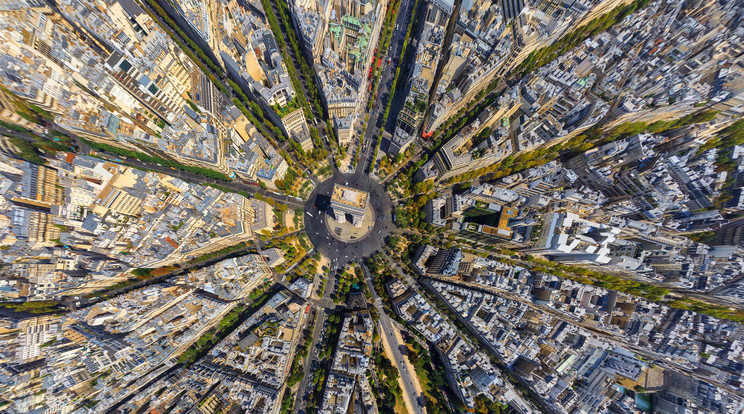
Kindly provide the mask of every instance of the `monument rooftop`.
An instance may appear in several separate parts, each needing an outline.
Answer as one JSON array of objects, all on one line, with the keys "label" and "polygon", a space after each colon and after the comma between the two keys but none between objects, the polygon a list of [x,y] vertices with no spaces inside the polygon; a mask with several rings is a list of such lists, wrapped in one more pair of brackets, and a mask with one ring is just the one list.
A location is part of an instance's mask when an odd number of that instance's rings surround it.
[{"label": "monument rooftop", "polygon": [[338,204],[362,210],[365,209],[369,199],[369,193],[354,189],[350,187],[338,184],[335,184],[333,190],[331,200],[333,204]]}]

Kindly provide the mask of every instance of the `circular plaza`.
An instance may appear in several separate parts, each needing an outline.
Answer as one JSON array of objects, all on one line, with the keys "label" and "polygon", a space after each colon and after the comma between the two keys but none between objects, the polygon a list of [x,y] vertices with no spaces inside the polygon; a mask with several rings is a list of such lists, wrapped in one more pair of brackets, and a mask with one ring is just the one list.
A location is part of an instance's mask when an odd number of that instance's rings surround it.
[{"label": "circular plaza", "polygon": [[339,265],[360,258],[369,256],[382,247],[382,240],[394,230],[392,219],[392,202],[382,186],[367,175],[358,171],[354,174],[343,174],[336,171],[333,176],[318,184],[306,202],[304,218],[306,233],[316,249]]}]

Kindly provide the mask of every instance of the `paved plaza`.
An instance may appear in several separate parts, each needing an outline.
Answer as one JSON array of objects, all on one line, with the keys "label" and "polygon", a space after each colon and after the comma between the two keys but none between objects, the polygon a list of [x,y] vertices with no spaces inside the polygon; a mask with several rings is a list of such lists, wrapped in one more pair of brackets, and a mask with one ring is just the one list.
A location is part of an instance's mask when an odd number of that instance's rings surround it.
[{"label": "paved plaza", "polygon": [[327,229],[331,236],[340,241],[348,243],[352,243],[364,239],[371,233],[375,223],[375,212],[371,205],[368,204],[360,227],[356,227],[348,220],[342,223],[336,220],[336,219],[332,213],[327,213],[325,222]]}]

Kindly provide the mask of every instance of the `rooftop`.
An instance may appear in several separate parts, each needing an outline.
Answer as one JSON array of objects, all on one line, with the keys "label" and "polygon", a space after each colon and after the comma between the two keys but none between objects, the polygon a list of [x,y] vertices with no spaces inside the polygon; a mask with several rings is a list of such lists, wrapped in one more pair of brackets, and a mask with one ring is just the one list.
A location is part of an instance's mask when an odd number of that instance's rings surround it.
[{"label": "rooftop", "polygon": [[359,209],[363,209],[366,207],[369,197],[369,193],[351,188],[343,185],[336,184],[333,189],[332,198],[332,203],[344,205]]}]

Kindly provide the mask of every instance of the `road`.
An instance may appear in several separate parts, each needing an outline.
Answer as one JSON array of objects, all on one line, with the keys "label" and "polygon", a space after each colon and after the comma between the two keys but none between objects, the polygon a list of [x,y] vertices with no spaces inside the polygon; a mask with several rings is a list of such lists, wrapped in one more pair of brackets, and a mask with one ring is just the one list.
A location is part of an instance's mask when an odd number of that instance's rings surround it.
[{"label": "road", "polygon": [[311,380],[313,372],[311,370],[311,361],[316,360],[318,341],[327,318],[327,313],[322,309],[317,311],[317,315],[313,331],[311,344],[308,350],[308,355],[303,368],[304,375],[297,388],[294,406],[296,412],[304,409],[306,401],[304,396],[308,395],[307,390],[308,382]]},{"label": "road", "polygon": [[[278,193],[261,187],[255,182],[244,181],[238,179],[230,181],[225,181],[206,177],[202,175],[160,165],[156,163],[146,162],[134,158],[121,156],[116,154],[110,154],[105,151],[96,151],[90,148],[82,142],[77,142],[80,155],[92,155],[119,164],[127,165],[142,170],[158,172],[172,176],[188,182],[200,185],[206,185],[211,184],[220,186],[236,192],[243,191],[251,195],[259,194],[264,197],[272,199],[277,202],[285,204],[294,209],[300,209],[304,208],[305,202],[300,198]],[[28,142],[32,143],[36,141],[33,136],[26,133],[13,131],[0,127],[0,134],[26,140]],[[68,132],[69,136],[75,136]]]},{"label": "road", "polygon": [[[406,84],[409,78],[410,70],[413,66],[413,58],[416,53],[416,49],[413,45],[413,40],[419,35],[420,31],[413,28],[411,32],[412,38],[408,38],[408,46],[406,50],[406,56],[403,56],[403,60],[399,61],[405,37],[413,12],[414,0],[401,0],[401,4],[398,13],[398,17],[396,23],[397,28],[394,32],[390,44],[390,57],[395,60],[395,67],[400,67],[400,72],[396,88],[400,85],[399,91],[403,92]],[[405,93],[399,93],[389,97],[393,100],[390,107],[390,114],[398,114],[405,100]],[[386,125],[382,126],[390,133],[394,131],[396,116],[389,116]],[[422,11],[425,6],[423,0],[419,6]],[[418,19],[419,27],[423,24],[423,19]],[[394,76],[395,69],[393,68],[392,72],[391,83]]]},{"label": "road", "polygon": [[[356,167],[365,171],[369,171],[371,156],[379,138],[385,130],[385,125],[381,125],[387,100],[393,98],[391,89],[397,67],[400,65],[400,53],[407,29],[407,23],[411,16],[414,0],[401,0],[390,41],[390,46],[387,52],[383,57],[382,67],[384,68],[376,91],[376,98],[370,113],[364,137],[364,143],[369,147],[360,158],[365,160],[363,165]],[[402,67],[398,85],[403,85],[401,79],[407,79],[407,72]],[[388,125],[391,125],[390,119],[394,120],[396,116],[389,117]]]},{"label": "road", "polygon": [[276,201],[287,205],[293,209],[303,209],[304,203],[301,199],[272,191],[261,187],[254,183],[240,180],[226,181],[215,179],[205,177],[199,174],[187,172],[169,167],[162,166],[156,163],[145,162],[132,158],[122,157],[117,155],[107,154],[102,151],[100,151],[95,154],[100,157],[117,163],[129,165],[141,169],[163,173],[195,184],[203,185],[212,184],[227,188],[236,192],[243,191],[251,195],[259,194],[266,198],[270,198]]},{"label": "road", "polygon": [[[369,256],[381,248],[384,239],[393,231],[394,227],[392,220],[392,204],[383,187],[364,173],[361,169],[357,169],[354,174],[343,174],[335,169],[332,177],[317,185],[304,206],[305,210],[304,219],[306,233],[314,245],[316,249],[331,260],[332,267],[335,265],[339,266],[351,262],[356,258]],[[369,235],[365,238],[353,243],[346,243],[336,239],[331,235],[326,226],[327,214],[331,212],[330,207],[330,195],[335,184],[347,185],[353,188],[368,192],[370,195],[369,202],[375,214],[375,223]]]},{"label": "road", "polygon": [[[238,180],[223,181],[141,160],[100,151],[93,152],[88,146],[78,141],[79,153],[89,155],[93,153],[102,159],[144,170],[158,172],[189,182],[201,185],[217,185],[233,191],[262,196],[284,204],[293,209],[306,209],[309,214],[305,215],[306,231],[316,248],[332,260],[331,268],[333,272],[358,258],[370,255],[383,247],[383,240],[394,228],[392,221],[392,204],[384,188],[366,174],[370,169],[371,158],[377,143],[372,144],[374,137],[380,137],[379,130],[387,127],[381,123],[386,101],[393,99],[402,103],[402,93],[395,97],[391,89],[396,69],[400,64],[400,53],[412,11],[414,0],[401,0],[389,48],[384,58],[385,68],[382,75],[366,133],[366,145],[360,155],[359,165],[353,174],[342,174],[334,169],[332,177],[317,185],[310,198],[306,201],[261,188],[255,183]],[[347,244],[330,237],[322,220],[328,208],[328,197],[333,184],[342,183],[370,193],[370,199],[376,219],[371,234],[366,238],[356,243]],[[380,298],[376,296],[375,304],[380,314],[380,328],[386,340],[400,374],[409,409],[416,413],[425,413],[422,407],[423,397],[417,394],[415,386],[416,376],[404,359],[402,344],[396,335],[391,321],[382,308]],[[304,367],[305,375],[298,388],[295,410],[304,408],[304,395],[311,377],[311,361],[316,359],[319,344],[326,340],[323,329],[329,312],[336,307],[329,298],[335,288],[331,277],[326,283],[331,283],[322,298],[312,298],[308,301],[317,312],[308,360]],[[192,269],[205,266],[228,257],[244,254],[253,248],[262,249],[258,241],[255,245],[209,260],[184,266],[174,272],[110,292],[107,297],[119,295],[150,284],[163,282]],[[0,133],[24,139],[31,142],[36,141],[32,135],[1,129]],[[229,76],[213,73],[220,84],[230,90],[226,82]],[[297,59],[303,58],[288,50],[293,65],[298,68]],[[300,78],[305,93],[309,97],[307,83],[315,80]],[[207,323],[192,339],[197,340],[211,325]],[[190,343],[181,345],[172,355],[176,355],[189,347]],[[82,298],[79,303],[82,308],[95,302]],[[408,68],[402,68],[400,80],[407,78]],[[388,126],[394,125],[395,115],[388,119]],[[235,304],[231,304],[222,313],[229,311]],[[311,105],[315,117],[321,117]],[[213,323],[219,322],[221,315],[217,315]],[[138,392],[152,382],[148,382],[139,388]],[[285,41],[289,44],[288,34],[284,33]],[[162,0],[155,0],[163,6]],[[322,133],[325,126],[320,125]],[[163,27],[169,27],[161,21]]]},{"label": "road", "polygon": [[[331,274],[327,282],[331,284],[322,298],[311,298],[308,302],[317,310],[318,316],[313,331],[308,361],[313,361],[318,345],[322,341],[327,313],[335,307],[329,297],[334,288],[335,270],[361,258],[379,251],[384,247],[384,238],[397,229],[392,221],[393,204],[382,186],[366,174],[374,168],[372,156],[384,132],[391,133],[394,128],[397,114],[406,98],[402,92],[409,70],[408,59],[415,51],[411,43],[407,56],[400,56],[414,1],[401,0],[389,48],[384,56],[384,67],[370,114],[357,169],[351,174],[343,174],[334,169],[332,176],[316,187],[307,201],[261,188],[255,183],[238,180],[223,181],[172,168],[99,151],[96,155],[112,162],[129,165],[135,168],[162,173],[191,183],[217,185],[233,191],[262,196],[284,204],[293,209],[304,209],[305,230],[316,249],[331,260]],[[376,221],[369,236],[354,243],[341,242],[330,235],[323,221],[329,211],[329,195],[333,185],[341,183],[369,192]],[[380,317],[379,326],[393,356],[393,360],[400,373],[408,408],[416,413],[423,413],[414,383],[417,375],[410,371],[402,353],[403,345],[394,334],[395,328],[381,305],[381,301],[374,290],[370,288]],[[205,266],[231,256],[244,254],[255,247],[250,246],[216,258],[188,265],[175,272],[108,293],[110,297],[153,283],[159,283],[191,269]],[[649,356],[664,366],[684,371],[695,377],[699,375],[650,350],[641,349],[611,333],[588,326],[584,326],[599,336],[607,336],[640,354]],[[303,408],[305,391],[310,380],[311,364],[307,362],[304,367],[305,375],[299,386],[295,408]],[[393,260],[387,257],[390,268],[394,267],[402,280],[418,291],[418,283]],[[446,61],[457,13],[453,13],[443,48],[445,54],[441,61]],[[530,306],[576,324],[574,318],[535,305],[525,300]],[[32,141],[32,136],[0,128],[0,133]],[[311,98],[307,84],[315,80],[303,78],[301,71],[297,71],[306,97]],[[400,67],[399,94],[392,90],[396,69]],[[299,68],[298,60],[303,56],[296,56],[289,46],[287,52],[294,67]],[[389,101],[392,115],[383,126],[382,117]],[[283,27],[282,36],[289,45],[289,27]],[[368,269],[362,265],[368,285],[373,287]],[[229,85],[224,84],[227,77],[223,76],[215,80],[229,90]],[[708,378],[700,378],[721,387],[728,387]],[[315,107],[310,105],[314,117],[322,118]],[[501,291],[492,293],[509,298],[509,292]],[[425,150],[422,146],[413,157],[414,161]],[[434,76],[438,79],[444,69],[441,65]],[[279,15],[275,2],[270,2],[277,16]],[[91,150],[82,145],[82,153],[87,154]],[[164,0],[155,0],[162,6],[168,5]],[[81,307],[91,303],[82,298]],[[325,124],[320,123],[320,131],[324,134]],[[390,174],[389,179],[397,174],[397,169]],[[455,10],[459,8],[460,1],[456,0]],[[618,105],[619,97],[613,104],[613,109]],[[260,250],[261,241],[254,246]],[[168,25],[160,22],[170,32]],[[266,132],[274,137],[272,130]],[[196,51],[207,52],[208,48]],[[430,102],[435,96],[431,93]],[[695,297],[695,293],[686,294]]]},{"label": "road", "polygon": [[[322,214],[317,214],[315,220],[308,220],[311,216],[306,214],[307,232],[315,246],[335,262],[331,268],[341,267],[356,258],[369,255],[382,247],[381,241],[393,229],[391,204],[389,198],[382,187],[364,174],[374,146],[368,144],[360,156],[360,164],[353,174],[342,174],[336,170],[331,178],[319,184],[307,202],[299,199],[261,188],[255,183],[238,180],[224,181],[205,177],[201,175],[102,151],[93,151],[81,142],[79,146],[82,154],[96,156],[114,163],[127,165],[138,169],[163,173],[185,181],[202,185],[209,184],[217,185],[238,192],[245,192],[251,195],[259,194],[264,197],[280,202],[294,209],[327,210],[328,195],[333,184],[342,182],[371,194],[370,200],[376,216],[375,225],[369,237],[355,244],[346,244],[329,237],[325,226],[321,221]],[[403,0],[397,21],[399,27],[393,30],[392,45],[387,55],[390,62],[382,76],[381,86],[371,124],[376,125],[383,107],[382,103],[383,97],[389,94],[406,28],[405,20],[410,16],[412,0]],[[313,299],[309,301],[318,311],[318,317],[314,327],[310,355],[311,361],[319,342],[327,316],[326,312],[330,310],[333,304],[329,297],[333,290],[333,285],[326,289],[324,298]],[[146,285],[163,282],[189,269],[206,265],[204,262],[179,269],[175,272],[145,281],[123,289],[109,292],[108,297],[115,296]],[[7,130],[0,130],[0,132],[34,142],[34,136]],[[385,333],[391,344],[395,342],[389,318],[385,317]],[[305,376],[298,389],[305,390],[310,377],[310,363],[305,366]],[[227,256],[242,254],[258,245],[242,249]],[[397,362],[403,361],[400,349],[395,350]],[[93,302],[81,299],[80,307],[88,306]],[[367,130],[370,137],[375,133],[376,128],[372,127]],[[405,364],[403,366],[410,384],[411,380]],[[304,77],[302,81],[304,89],[309,91]],[[217,80],[224,85],[225,76]],[[323,235],[327,241],[319,241]],[[208,261],[210,263],[225,257]],[[301,400],[302,392],[297,397]],[[293,59],[298,59],[291,53]],[[416,400],[413,394],[412,402]]]},{"label": "road", "polygon": [[[320,350],[319,344],[325,323],[332,307],[341,308],[331,300],[331,296],[334,290],[334,285],[325,288],[321,297],[319,297],[313,292],[307,301],[312,304],[317,314],[313,331],[311,343],[308,349],[308,355],[303,368],[304,375],[298,386],[295,397],[294,412],[303,412],[306,404],[306,398],[311,391],[308,387],[308,382],[313,374],[312,361],[316,361]],[[320,282],[321,274],[316,274],[314,281],[314,286],[318,286]],[[337,266],[332,266],[329,270],[329,275],[333,275],[337,270]],[[329,277],[325,282],[331,284],[334,280]]]},{"label": "road", "polygon": [[[315,83],[315,79],[306,79],[304,74],[301,69],[301,65],[299,59],[305,60],[305,63],[312,68],[313,64],[311,60],[309,63],[305,56],[297,56],[293,47],[290,46],[292,43],[290,31],[294,32],[294,27],[285,27],[284,23],[279,12],[277,2],[273,0],[269,2],[272,11],[277,18],[286,47],[286,55],[291,59],[288,64],[292,65],[303,90],[296,92],[304,94],[311,112],[314,119],[307,119],[308,123],[314,124],[318,129],[322,145],[328,152],[327,162],[329,166],[334,166],[333,153],[326,129],[326,123],[323,118],[323,114],[318,112],[319,108],[316,107],[313,96],[310,92],[310,88],[307,82]],[[317,178],[312,180],[317,183]],[[296,32],[293,37],[297,37]]]},{"label": "road", "polygon": [[[400,105],[404,97],[400,94],[393,96],[392,84],[397,66],[402,65],[400,54],[413,7],[414,0],[401,0],[389,47],[384,58],[384,67],[365,137],[366,144],[360,154],[359,164],[353,174],[343,174],[334,168],[331,178],[319,183],[307,201],[275,192],[259,187],[257,183],[238,180],[224,181],[177,169],[99,150],[94,151],[81,141],[77,142],[80,154],[96,156],[114,163],[127,165],[138,169],[162,173],[194,184],[219,186],[232,191],[262,196],[284,204],[293,209],[305,209],[306,232],[317,249],[331,260],[331,271],[334,275],[326,281],[331,284],[320,298],[313,297],[308,301],[317,312],[308,359],[304,367],[305,375],[299,385],[295,410],[304,408],[304,396],[312,377],[311,361],[315,360],[319,348],[326,339],[324,327],[328,313],[337,308],[329,298],[334,289],[335,271],[356,260],[378,251],[383,247],[384,238],[393,231],[392,204],[383,187],[367,175],[376,143],[372,138],[380,136],[380,131],[387,127],[381,123],[386,102],[394,98]],[[374,226],[369,236],[355,243],[343,243],[330,236],[323,221],[328,208],[330,190],[339,182],[370,193],[370,202],[376,218]],[[423,413],[421,396],[417,395],[414,383],[416,376],[404,359],[402,344],[396,335],[391,320],[382,309],[380,299],[376,296],[375,303],[381,316],[380,328],[394,357],[394,361],[401,374],[401,381],[406,393],[407,404],[414,413]],[[108,292],[106,299],[154,283],[161,283],[192,269],[205,266],[228,257],[244,254],[253,249],[261,250],[261,241],[256,244],[207,261],[187,265],[165,275],[140,282],[128,287]],[[0,133],[34,142],[34,136],[0,128]],[[219,84],[231,91],[226,81],[230,75],[212,73]],[[288,48],[291,64],[298,68],[298,60],[304,57],[294,55],[294,51]],[[300,77],[306,97],[310,98],[308,84],[314,80]],[[408,67],[403,67],[400,74],[399,87],[408,76]],[[89,306],[94,302],[83,298],[79,300],[79,307]],[[314,116],[320,119],[322,115],[311,105]],[[387,126],[394,125],[395,115],[388,119]],[[288,32],[284,34],[285,41],[289,44]],[[325,124],[321,122],[320,129],[324,134]],[[185,343],[173,355],[186,348]],[[170,33],[169,25],[160,22]],[[70,308],[75,307],[70,297]],[[163,7],[162,0],[155,0]],[[144,6],[151,11],[149,3]],[[279,15],[273,3],[274,12]],[[196,340],[201,335],[193,335]],[[209,327],[205,326],[200,334]]]},{"label": "road", "polygon": [[[395,226],[392,220],[392,204],[387,193],[382,185],[368,176],[370,158],[373,153],[374,145],[365,145],[360,154],[360,163],[352,174],[341,173],[334,165],[332,176],[324,181],[317,184],[304,206],[305,210],[304,220],[306,232],[316,248],[330,259],[335,266],[350,262],[355,258],[368,256],[380,249],[384,238],[392,232]],[[327,214],[330,210],[330,196],[334,184],[343,184],[370,193],[369,201],[376,217],[375,224],[369,236],[354,243],[344,243],[331,236],[324,223]],[[379,95],[375,105],[377,109],[371,114],[370,120],[378,118],[381,105],[381,99]],[[394,69],[389,64],[389,69],[383,74],[383,78],[389,79],[388,86],[392,82],[390,71],[394,76]],[[394,30],[392,38],[400,40],[404,33],[402,27],[398,30]],[[367,127],[367,134],[371,136],[375,128]],[[413,4],[411,0],[402,0],[405,5]],[[399,21],[405,13],[399,13]],[[382,89],[385,83],[381,81]],[[371,121],[369,125],[374,125]]]},{"label": "road", "polygon": [[[665,299],[658,302],[668,304],[670,301],[678,299],[692,299],[718,306],[728,307],[739,310],[744,309],[744,304],[733,299],[717,295],[721,293],[720,290],[729,287],[735,287],[744,277],[740,277],[734,278],[719,288],[708,291],[697,291],[679,286],[674,284],[661,282],[627,271],[599,266],[582,266],[588,269],[620,278],[637,282],[656,286],[667,289],[670,292]],[[522,260],[517,256],[508,256],[492,251],[468,245],[466,248],[476,252],[486,254],[493,257],[512,261],[528,269],[534,267],[534,263]],[[449,242],[443,235],[438,235],[426,234],[414,229],[402,229],[396,227],[393,232],[400,235],[415,234],[422,236],[435,237],[440,238],[442,242]],[[465,237],[455,238],[456,243],[466,244],[466,241],[472,241]],[[443,189],[441,194],[446,194],[448,190],[451,194],[451,189],[447,190]],[[410,197],[399,199],[394,201],[398,203]],[[581,276],[576,273],[575,276]]]},{"label": "road", "polygon": [[265,245],[276,239],[280,239],[297,234],[299,231],[285,234],[279,237],[271,238],[264,241],[260,241],[249,244],[245,247],[216,257],[192,263],[183,264],[175,270],[160,276],[153,277],[122,288],[105,292],[105,296],[98,296],[94,298],[79,297],[79,300],[72,297],[66,297],[61,302],[71,310],[81,309],[102,301],[110,299],[136,289],[155,284],[161,283],[173,278],[187,273],[193,270],[205,267],[229,258],[241,256],[255,250],[259,251]]},{"label": "road", "polygon": [[414,413],[421,414],[425,412],[421,405],[425,403],[425,397],[417,393],[414,381],[418,381],[416,374],[410,372],[407,364],[401,352],[401,347],[407,346],[400,343],[394,333],[393,327],[390,319],[382,306],[382,302],[375,290],[369,270],[366,265],[362,265],[363,272],[365,276],[365,280],[372,294],[373,300],[373,304],[377,310],[380,316],[379,323],[379,327],[394,357],[393,362],[398,369],[403,387],[407,408],[412,409]]},{"label": "road", "polygon": [[[242,101],[242,96],[233,89],[228,80],[232,80],[240,86],[244,84],[244,80],[224,66],[221,66],[222,73],[218,73],[212,68],[210,62],[219,65],[219,61],[214,54],[212,50],[208,45],[170,2],[163,0],[154,0],[168,15],[180,29],[191,37],[186,39],[177,34],[147,0],[138,3],[155,19],[165,32],[175,39],[180,39],[180,43],[184,45],[186,49],[193,53],[193,59],[199,59],[197,63],[201,63],[200,68],[206,75],[210,76],[213,82],[219,83],[218,87],[223,90],[230,91],[230,96],[225,97],[229,99],[235,97]],[[282,125],[270,117],[257,116],[247,103],[243,102],[244,106],[262,123],[256,126],[266,138],[270,140],[278,148],[285,148],[291,139],[281,134],[277,135],[271,127],[267,127],[266,123],[282,129]],[[307,166],[299,161],[292,150],[285,152],[291,160],[315,181],[313,174]],[[237,91],[253,99],[251,91],[242,87]],[[198,49],[188,46],[190,42],[194,42],[198,45]],[[208,57],[209,61],[205,60],[204,56]],[[202,56],[199,51],[206,54]]]}]

